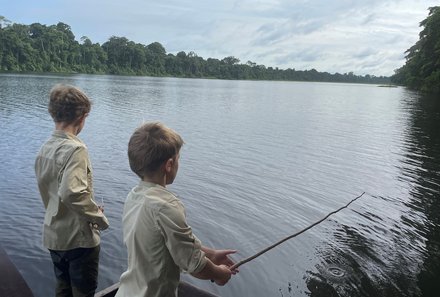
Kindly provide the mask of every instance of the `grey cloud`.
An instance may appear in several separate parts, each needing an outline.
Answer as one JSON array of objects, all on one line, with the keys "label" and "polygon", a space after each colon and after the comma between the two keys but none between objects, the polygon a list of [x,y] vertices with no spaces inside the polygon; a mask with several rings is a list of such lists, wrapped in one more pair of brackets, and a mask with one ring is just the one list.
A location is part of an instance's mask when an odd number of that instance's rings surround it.
[{"label": "grey cloud", "polygon": [[302,50],[278,56],[274,60],[276,64],[293,65],[295,65],[295,63],[306,62],[313,62],[319,60],[321,56],[321,52],[316,48],[308,48]]},{"label": "grey cloud", "polygon": [[366,48],[361,50],[357,52],[356,52],[351,56],[354,58],[361,59],[372,56],[373,55],[377,52],[377,50],[370,48]]},{"label": "grey cloud", "polygon": [[273,23],[269,23],[271,24],[265,24],[260,27],[256,32],[253,40],[252,43],[253,46],[262,46],[271,45],[284,38],[290,34],[290,32],[284,28],[279,28],[284,26],[282,25],[277,24]]},{"label": "grey cloud", "polygon": [[371,13],[371,14],[366,15],[362,21],[361,24],[363,25],[367,25],[371,23],[376,19],[376,15],[375,13]]}]

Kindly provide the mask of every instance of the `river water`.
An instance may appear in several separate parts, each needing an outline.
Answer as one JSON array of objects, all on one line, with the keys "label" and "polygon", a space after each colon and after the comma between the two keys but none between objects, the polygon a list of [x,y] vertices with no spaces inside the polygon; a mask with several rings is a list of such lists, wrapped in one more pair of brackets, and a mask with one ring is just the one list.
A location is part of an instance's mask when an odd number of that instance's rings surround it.
[{"label": "river water", "polygon": [[206,246],[238,249],[235,260],[246,258],[277,241],[306,227],[364,192],[363,197],[319,225],[244,265],[224,288],[184,275],[184,279],[202,288],[223,296],[438,296],[440,283],[440,98],[418,94],[401,88],[383,88],[372,85],[289,82],[241,81],[78,75],[0,75],[0,242],[20,271],[37,297],[53,296],[54,279],[50,256],[42,246],[41,237],[44,208],[37,191],[33,163],[40,146],[51,135],[53,124],[47,112],[48,92],[55,83],[68,83],[81,87],[93,100],[92,111],[80,136],[87,144],[94,169],[95,193],[99,203],[103,202],[112,227],[103,232],[99,290],[116,282],[126,266],[126,252],[122,241],[121,216],[124,200],[128,192],[139,181],[129,168],[126,153],[127,142],[134,129],[144,121],[159,120],[178,131],[186,142],[181,152],[179,174],[170,189],[181,198],[186,207],[188,220],[195,233]]}]

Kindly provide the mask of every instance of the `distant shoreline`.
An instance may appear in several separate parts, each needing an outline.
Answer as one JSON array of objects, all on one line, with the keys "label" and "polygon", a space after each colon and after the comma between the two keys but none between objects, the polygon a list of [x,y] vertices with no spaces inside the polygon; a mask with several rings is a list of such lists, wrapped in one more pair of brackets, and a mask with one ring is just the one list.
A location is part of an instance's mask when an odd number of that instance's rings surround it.
[{"label": "distant shoreline", "polygon": [[163,78],[169,78],[192,79],[222,80],[231,81],[264,81],[287,82],[304,82],[327,83],[356,84],[375,85],[379,87],[399,87],[396,85],[380,85],[379,83],[369,82],[343,81],[335,81],[327,80],[329,81],[319,80],[293,80],[271,79],[246,79],[242,78],[238,79],[232,78],[205,77],[183,76],[159,75],[146,75],[124,74],[98,73],[67,72],[30,72],[4,71],[0,71],[0,75],[3,74],[26,75],[52,75],[65,76],[84,75],[111,76],[134,77],[140,77]]},{"label": "distant shoreline", "polygon": [[234,56],[225,57],[221,59],[200,57],[193,51],[188,52],[181,51],[175,54],[168,53],[161,43],[155,42],[147,45],[133,42],[124,37],[111,36],[104,44],[94,43],[84,35],[78,42],[69,25],[60,22],[55,25],[45,25],[37,23],[26,25],[7,22],[4,27],[0,27],[0,33],[4,42],[0,50],[0,71],[10,73],[27,73],[98,74],[162,77],[220,79],[233,80],[276,81],[304,81],[346,83],[381,84],[387,84],[391,82],[390,77],[370,75],[357,75],[353,72],[337,73],[321,72],[313,68],[308,70],[297,70],[293,66],[286,69],[258,64],[252,61],[242,62]]}]

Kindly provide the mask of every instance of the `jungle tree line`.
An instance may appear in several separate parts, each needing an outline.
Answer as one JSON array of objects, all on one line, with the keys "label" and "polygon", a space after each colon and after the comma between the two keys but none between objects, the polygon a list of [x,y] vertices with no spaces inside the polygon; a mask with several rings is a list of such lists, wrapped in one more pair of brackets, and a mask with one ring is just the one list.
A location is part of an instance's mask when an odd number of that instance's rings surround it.
[{"label": "jungle tree line", "polygon": [[81,37],[79,43],[75,38],[70,26],[61,22],[56,25],[49,26],[38,23],[27,25],[13,23],[0,16],[0,72],[50,72],[133,75],[164,76],[204,78],[269,80],[312,81],[373,83],[388,83],[389,77],[363,76],[355,75],[351,72],[346,74],[319,72],[315,69],[307,70],[283,69],[268,67],[249,61],[244,64],[240,64],[240,60],[232,56],[221,59],[209,58],[205,59],[192,52],[187,53],[182,51],[175,54],[167,53],[164,47],[157,41],[147,45],[133,42],[124,37],[113,36],[103,44],[94,43],[86,36]]},{"label": "jungle tree line", "polygon": [[440,92],[440,6],[430,7],[428,17],[421,22],[420,25],[423,29],[419,34],[419,40],[410,48],[406,52],[406,61],[405,65],[398,69],[391,78],[394,83],[405,85],[416,90]]}]

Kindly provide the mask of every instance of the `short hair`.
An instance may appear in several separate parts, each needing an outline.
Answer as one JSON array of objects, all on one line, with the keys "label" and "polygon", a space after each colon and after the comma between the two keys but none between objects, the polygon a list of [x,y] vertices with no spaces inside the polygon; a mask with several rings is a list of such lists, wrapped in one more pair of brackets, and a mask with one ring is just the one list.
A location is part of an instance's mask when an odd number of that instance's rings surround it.
[{"label": "short hair", "polygon": [[159,122],[149,122],[143,124],[135,130],[130,139],[128,145],[128,157],[131,170],[141,178],[149,175],[157,171],[160,166],[167,160],[176,156],[179,152],[184,143],[183,139],[173,130]]},{"label": "short hair", "polygon": [[59,84],[54,86],[50,92],[50,98],[49,103],[48,110],[54,121],[55,122],[64,122],[70,124],[74,122],[81,117],[90,112],[91,106],[91,102],[84,92],[74,86],[68,85]]}]

